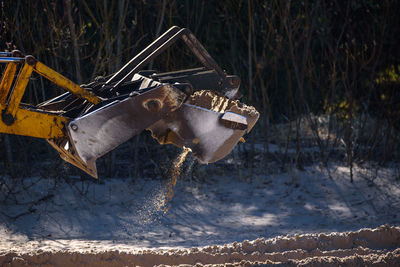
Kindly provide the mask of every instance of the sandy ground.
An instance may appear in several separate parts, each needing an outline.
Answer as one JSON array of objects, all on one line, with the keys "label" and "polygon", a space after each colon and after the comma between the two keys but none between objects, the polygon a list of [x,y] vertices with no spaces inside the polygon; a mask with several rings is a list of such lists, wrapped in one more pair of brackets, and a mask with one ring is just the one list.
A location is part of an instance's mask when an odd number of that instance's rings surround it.
[{"label": "sandy ground", "polygon": [[[312,266],[323,264],[327,266],[363,266],[367,265],[386,266],[398,266],[400,262],[400,227],[383,226],[376,229],[365,229],[355,232],[320,234],[309,234],[289,236],[281,236],[269,239],[260,238],[253,241],[236,242],[228,244],[193,248],[169,249],[153,249],[139,250],[131,245],[105,242],[85,241],[80,240],[30,241],[22,246],[26,251],[4,253],[0,258],[1,266],[90,266],[155,266],[160,265],[164,266],[191,265],[202,266],[206,265],[227,266],[231,265],[248,266],[271,264],[285,264],[285,266]],[[60,245],[71,247],[67,250],[59,249]]]},{"label": "sandy ground", "polygon": [[[293,170],[283,173],[255,173],[251,176],[246,172],[235,169],[226,176],[226,166],[211,165],[197,171],[197,177],[205,177],[204,181],[185,179],[178,180],[173,199],[167,203],[167,213],[163,204],[168,196],[168,187],[165,181],[152,179],[105,179],[102,183],[82,182],[73,178],[69,181],[38,178],[25,179],[23,184],[14,183],[13,188],[19,192],[15,198],[11,196],[3,200],[0,206],[0,266],[136,266],[172,265],[267,266],[274,263],[283,266],[400,266],[400,185],[398,168],[368,168],[357,166],[354,173],[354,183],[350,183],[348,167],[336,165],[325,168],[314,166],[307,167],[304,171]],[[2,192],[6,191],[3,184]]]}]

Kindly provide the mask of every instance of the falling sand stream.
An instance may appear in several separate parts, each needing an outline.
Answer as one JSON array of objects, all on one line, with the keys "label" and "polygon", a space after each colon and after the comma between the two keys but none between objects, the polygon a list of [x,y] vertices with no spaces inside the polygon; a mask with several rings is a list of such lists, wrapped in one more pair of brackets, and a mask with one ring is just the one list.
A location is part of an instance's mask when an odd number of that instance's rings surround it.
[{"label": "falling sand stream", "polygon": [[188,148],[184,147],[182,151],[175,159],[172,164],[172,166],[170,170],[169,171],[169,180],[167,185],[168,187],[167,191],[167,195],[163,204],[164,208],[164,214],[168,212],[169,207],[166,206],[167,203],[172,200],[172,199],[174,195],[174,187],[176,186],[177,180],[181,173],[181,168],[188,154],[191,150]]}]

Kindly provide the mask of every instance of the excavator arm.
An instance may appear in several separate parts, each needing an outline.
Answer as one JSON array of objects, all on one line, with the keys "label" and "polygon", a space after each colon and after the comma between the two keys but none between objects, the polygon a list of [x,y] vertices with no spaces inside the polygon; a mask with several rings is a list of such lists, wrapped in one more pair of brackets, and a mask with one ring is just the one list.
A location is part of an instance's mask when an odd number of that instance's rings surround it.
[{"label": "excavator arm", "polygon": [[[44,138],[60,153],[61,158],[83,170],[92,176],[97,178],[96,159],[102,156],[147,128],[152,132],[152,136],[162,144],[172,144],[177,146],[190,148],[196,158],[202,163],[209,163],[217,161],[229,154],[244,134],[249,132],[258,119],[259,114],[253,107],[247,106],[236,100],[241,80],[236,76],[228,75],[222,70],[189,30],[174,26],[138,54],[117,72],[107,79],[99,78],[88,84],[79,86],[37,60],[32,56],[24,56],[18,51],[0,53],[0,63],[7,63],[0,82],[0,107],[1,111],[0,132],[4,133]],[[184,42],[202,64],[201,68],[162,73],[142,70],[148,63],[180,39]],[[36,105],[20,103],[33,71],[66,90],[66,93]]]}]

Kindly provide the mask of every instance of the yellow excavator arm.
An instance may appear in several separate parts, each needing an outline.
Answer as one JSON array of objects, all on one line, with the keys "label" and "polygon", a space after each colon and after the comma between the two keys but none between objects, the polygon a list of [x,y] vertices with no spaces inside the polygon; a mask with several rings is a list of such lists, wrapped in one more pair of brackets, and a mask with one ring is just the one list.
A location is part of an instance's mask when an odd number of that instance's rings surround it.
[{"label": "yellow excavator arm", "polygon": [[[78,97],[85,99],[94,104],[98,104],[101,100],[99,97],[81,87],[37,60],[33,56],[17,57],[20,53],[18,50],[11,53],[3,53],[3,55],[13,55],[10,57],[1,57],[0,62],[7,64],[0,83],[0,106],[2,119],[0,121],[0,132],[4,133],[29,136],[48,139],[62,137],[65,135],[63,130],[68,120],[64,117],[37,109],[30,107],[24,107],[20,104],[30,78],[33,71],[41,75],[61,87],[72,93]],[[14,81],[16,71],[18,64],[22,65],[21,69],[17,77]],[[11,87],[14,82],[12,90]]]},{"label": "yellow excavator arm", "polygon": [[[46,139],[60,154],[61,158],[83,170],[92,176],[97,178],[96,160],[119,145],[146,129],[151,131],[153,136],[162,144],[173,144],[179,147],[188,147],[199,161],[203,163],[215,162],[230,153],[242,136],[250,131],[258,119],[259,114],[253,107],[247,106],[235,100],[240,84],[240,79],[236,76],[227,75],[217,64],[189,30],[174,26],[148,46],[108,79],[100,78],[86,85],[78,85],[29,55],[24,57],[19,51],[7,52],[0,52],[0,63],[6,64],[0,83],[0,108],[1,112],[0,133],[22,135]],[[202,64],[201,68],[162,73],[142,70],[144,66],[177,41],[181,38]],[[62,88],[67,92],[37,105],[21,103],[25,90],[33,72],[37,73]]]}]

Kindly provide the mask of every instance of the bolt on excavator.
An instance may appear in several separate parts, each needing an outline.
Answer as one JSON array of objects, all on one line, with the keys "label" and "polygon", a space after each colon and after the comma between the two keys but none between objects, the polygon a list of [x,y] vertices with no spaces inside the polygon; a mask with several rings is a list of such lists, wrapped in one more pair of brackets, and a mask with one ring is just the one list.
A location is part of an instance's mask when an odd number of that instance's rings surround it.
[{"label": "bolt on excavator", "polygon": [[[81,169],[97,179],[96,159],[102,156],[146,129],[151,131],[153,137],[161,144],[172,144],[176,146],[189,148],[200,163],[213,163],[227,156],[246,133],[252,129],[259,117],[257,110],[236,100],[240,83],[239,77],[227,74],[223,71],[191,32],[187,29],[174,26],[154,41],[122,67],[119,71],[107,78],[98,78],[88,84],[78,85],[47,66],[30,55],[24,56],[20,51],[0,52],[0,63],[6,63],[0,84],[0,133],[28,136],[46,139],[50,145],[58,151],[62,159]],[[181,39],[203,66],[199,68],[160,73],[142,69],[164,51]],[[33,71],[67,91],[61,95],[36,105],[21,102]]]}]

